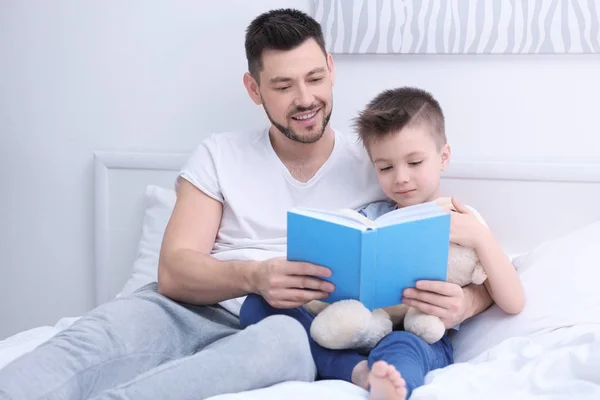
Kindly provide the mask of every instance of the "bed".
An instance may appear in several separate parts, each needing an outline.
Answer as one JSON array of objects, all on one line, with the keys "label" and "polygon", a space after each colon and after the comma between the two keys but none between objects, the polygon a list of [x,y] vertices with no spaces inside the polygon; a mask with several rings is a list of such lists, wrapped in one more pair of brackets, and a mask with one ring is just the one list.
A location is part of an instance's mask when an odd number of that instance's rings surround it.
[{"label": "bed", "polygon": [[[600,195],[600,166],[557,163],[469,162],[454,161],[442,181],[443,192],[457,197],[476,208],[484,217],[514,261],[526,289],[527,305],[519,316],[504,316],[495,306],[465,323],[453,338],[456,361],[454,365],[429,373],[424,386],[414,392],[412,399],[527,399],[540,397],[550,399],[600,399],[600,275],[596,247],[600,242],[600,207],[596,206]],[[156,266],[162,235],[175,200],[173,181],[179,169],[188,156],[183,154],[106,153],[98,151],[95,155],[95,287],[97,304],[128,293],[156,278]],[[288,382],[260,390],[217,396],[212,400],[275,399],[362,399],[367,398],[367,392],[343,381],[321,381],[313,383]],[[44,326],[19,333],[0,342],[0,367],[45,341],[78,318],[63,318],[53,326]]]}]

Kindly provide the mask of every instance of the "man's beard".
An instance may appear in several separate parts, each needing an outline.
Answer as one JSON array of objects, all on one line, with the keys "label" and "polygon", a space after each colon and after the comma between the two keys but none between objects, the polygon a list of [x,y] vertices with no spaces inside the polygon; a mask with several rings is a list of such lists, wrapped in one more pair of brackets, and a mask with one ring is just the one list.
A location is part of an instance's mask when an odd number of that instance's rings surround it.
[{"label": "man's beard", "polygon": [[[314,143],[321,139],[323,135],[331,117],[332,110],[327,114],[325,114],[325,106],[324,104],[320,107],[324,114],[321,129],[308,137],[304,137],[295,133],[291,128],[283,126],[283,125],[275,121],[270,115],[265,105],[263,103],[263,107],[268,118],[273,125],[289,139],[300,143],[309,144]],[[310,107],[308,108],[297,108],[294,113],[301,112],[309,111],[315,109],[315,107]]]}]

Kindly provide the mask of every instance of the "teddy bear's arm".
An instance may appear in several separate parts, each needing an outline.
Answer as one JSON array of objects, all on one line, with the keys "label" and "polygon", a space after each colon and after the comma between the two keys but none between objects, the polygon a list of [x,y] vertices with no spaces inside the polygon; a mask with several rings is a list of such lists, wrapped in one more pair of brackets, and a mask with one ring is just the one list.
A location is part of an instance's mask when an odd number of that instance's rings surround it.
[{"label": "teddy bear's arm", "polygon": [[389,315],[392,322],[393,326],[395,326],[403,322],[405,316],[407,312],[409,307],[404,304],[395,305],[383,308],[384,311]]}]

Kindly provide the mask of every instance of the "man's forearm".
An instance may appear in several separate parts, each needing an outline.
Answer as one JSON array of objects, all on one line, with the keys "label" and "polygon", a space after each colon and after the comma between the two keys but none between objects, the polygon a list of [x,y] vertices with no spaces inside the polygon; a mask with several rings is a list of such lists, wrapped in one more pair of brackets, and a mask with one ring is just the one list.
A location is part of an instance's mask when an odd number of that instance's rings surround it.
[{"label": "man's forearm", "polygon": [[258,262],[250,261],[220,261],[209,255],[191,250],[179,250],[161,255],[158,278],[158,292],[174,300],[200,305],[213,304],[226,300],[246,295],[253,291],[253,271],[258,267]]},{"label": "man's forearm", "polygon": [[464,317],[463,316],[463,321],[468,319],[484,311],[493,304],[493,301],[487,290],[484,285],[479,285],[471,284],[464,288],[465,301],[467,306]]}]

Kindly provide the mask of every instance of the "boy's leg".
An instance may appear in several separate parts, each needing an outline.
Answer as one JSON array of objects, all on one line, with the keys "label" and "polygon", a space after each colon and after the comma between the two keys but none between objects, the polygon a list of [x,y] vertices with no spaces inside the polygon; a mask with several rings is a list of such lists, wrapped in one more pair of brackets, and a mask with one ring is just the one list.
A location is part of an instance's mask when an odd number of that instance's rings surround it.
[{"label": "boy's leg", "polygon": [[193,355],[166,363],[117,388],[99,394],[94,400],[191,399],[203,399],[220,394],[233,393],[266,387],[285,381],[313,381],[316,374],[315,366],[311,357],[305,332],[298,322],[286,316],[271,316],[261,322],[235,334],[222,339]]},{"label": "boy's leg", "polygon": [[308,337],[310,348],[317,370],[319,377],[323,379],[339,379],[351,382],[352,371],[359,362],[368,359],[353,350],[332,350],[324,348],[314,341],[310,335],[310,329],[314,316],[303,307],[288,309],[279,309],[273,307],[265,301],[263,297],[253,294],[247,297],[242,306],[240,313],[240,327],[244,328],[258,322],[271,315],[286,315],[295,319],[301,323],[305,330]]},{"label": "boy's leg", "polygon": [[91,311],[69,327],[35,349],[15,360],[0,370],[0,399],[81,399],[90,397],[102,391],[119,385],[165,362],[189,355],[204,347],[239,331],[239,322],[237,318],[220,307],[205,307],[183,306],[157,293],[155,283],[129,296],[113,300]]},{"label": "boy's leg", "polygon": [[432,370],[445,367],[453,363],[453,349],[450,340],[446,334],[440,341],[431,345],[412,333],[401,331],[394,331],[382,339],[378,344],[371,352],[368,359],[369,369],[377,361],[382,360],[394,366],[400,373],[405,381],[409,396],[414,389],[423,385],[426,374]]}]

